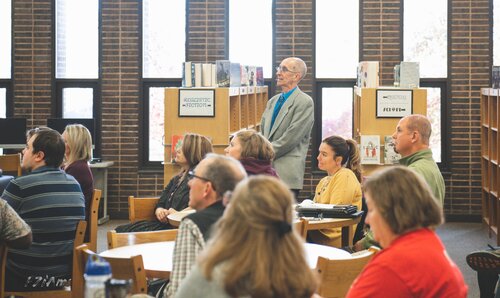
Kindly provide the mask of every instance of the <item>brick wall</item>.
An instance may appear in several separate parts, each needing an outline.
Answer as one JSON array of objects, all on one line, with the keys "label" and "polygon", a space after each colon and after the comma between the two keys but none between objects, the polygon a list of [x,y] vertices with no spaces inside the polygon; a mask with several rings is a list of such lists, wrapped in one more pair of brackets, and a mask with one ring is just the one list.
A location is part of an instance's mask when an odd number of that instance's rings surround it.
[{"label": "brick wall", "polygon": [[[163,174],[159,172],[142,172],[138,171],[139,132],[141,101],[139,42],[140,38],[140,0],[103,0],[102,5],[102,82],[101,86],[102,106],[102,158],[116,162],[109,173],[109,210],[113,217],[125,217],[127,213],[127,196],[132,195],[139,196],[158,195],[163,187]],[[451,164],[450,173],[446,175],[447,193],[445,208],[448,215],[480,215],[480,179],[479,88],[489,86],[491,46],[489,20],[489,4],[487,0],[450,0],[450,31],[449,94],[450,156]],[[53,114],[52,58],[52,0],[15,0],[13,5],[14,13],[14,116],[29,118],[28,126],[45,125],[45,119]],[[362,13],[361,60],[381,60],[381,84],[386,85],[392,84],[392,68],[402,57],[401,49],[402,36],[400,30],[402,8],[399,0],[362,0]],[[314,47],[313,0],[275,0],[276,26],[273,60],[278,64],[284,57],[297,56],[303,58],[309,67],[309,74],[314,74]],[[193,61],[211,61],[228,57],[227,34],[227,0],[193,1],[188,4],[187,59]],[[302,198],[310,197],[316,184],[323,175],[313,175],[311,171],[311,156],[307,160],[307,170]],[[315,82],[312,75],[308,75],[301,84],[301,88],[314,97]]]}]

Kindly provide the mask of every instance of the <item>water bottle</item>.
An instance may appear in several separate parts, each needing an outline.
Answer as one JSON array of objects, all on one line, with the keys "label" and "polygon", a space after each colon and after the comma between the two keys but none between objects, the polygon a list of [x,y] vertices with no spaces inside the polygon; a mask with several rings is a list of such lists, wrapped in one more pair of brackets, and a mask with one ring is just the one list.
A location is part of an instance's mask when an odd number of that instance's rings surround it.
[{"label": "water bottle", "polygon": [[85,298],[106,298],[105,285],[106,281],[111,278],[111,268],[109,263],[105,260],[97,255],[91,255],[88,259],[86,265],[84,277],[85,279]]}]

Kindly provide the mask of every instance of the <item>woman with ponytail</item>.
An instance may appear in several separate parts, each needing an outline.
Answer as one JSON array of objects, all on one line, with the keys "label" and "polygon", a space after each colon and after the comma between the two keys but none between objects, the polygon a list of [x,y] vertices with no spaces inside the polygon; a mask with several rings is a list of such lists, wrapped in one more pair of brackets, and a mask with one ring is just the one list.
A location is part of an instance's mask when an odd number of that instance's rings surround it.
[{"label": "woman with ponytail", "polygon": [[285,184],[270,176],[256,175],[240,182],[231,197],[222,218],[218,221],[215,232],[200,256],[197,263],[183,281],[175,297],[287,297],[310,298],[316,290],[316,281],[305,259],[303,241],[292,225],[293,215],[293,195]]},{"label": "woman with ponytail", "polygon": [[[319,169],[326,171],[328,175],[321,180],[317,186],[313,202],[327,204],[341,204],[356,205],[360,211],[362,201],[360,156],[357,143],[351,139],[346,139],[336,135],[325,138],[322,142],[319,148],[319,153],[317,158]],[[341,228],[332,228],[308,232],[308,238],[314,242],[337,247],[341,247]]]}]

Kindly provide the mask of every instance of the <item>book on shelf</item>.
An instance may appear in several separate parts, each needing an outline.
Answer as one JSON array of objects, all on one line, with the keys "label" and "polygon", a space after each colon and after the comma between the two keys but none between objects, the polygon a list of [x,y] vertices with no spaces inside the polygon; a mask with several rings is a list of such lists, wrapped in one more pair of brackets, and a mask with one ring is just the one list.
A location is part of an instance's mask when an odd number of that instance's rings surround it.
[{"label": "book on shelf", "polygon": [[202,64],[200,63],[194,63],[194,83],[193,87],[202,87]]},{"label": "book on shelf", "polygon": [[249,86],[257,86],[256,77],[256,67],[254,66],[247,66],[248,85]]},{"label": "book on shelf", "polygon": [[361,135],[360,149],[361,160],[361,164],[380,164],[380,135]]},{"label": "book on shelf", "polygon": [[240,63],[240,79],[241,81],[240,86],[248,86],[248,73],[247,66],[245,65],[241,65]]},{"label": "book on shelf", "polygon": [[233,87],[237,87],[241,86],[241,68],[239,63],[230,63],[230,86]]},{"label": "book on shelf", "polygon": [[400,82],[399,87],[402,88],[418,88],[419,86],[420,79],[419,70],[419,63],[417,62],[412,62],[402,61],[400,64]]},{"label": "book on shelf", "polygon": [[259,66],[257,66],[256,69],[256,80],[257,86],[264,86],[264,82],[263,67]]},{"label": "book on shelf", "polygon": [[181,150],[182,147],[183,137],[182,135],[172,135],[171,146],[171,163],[175,163],[175,161],[178,149],[179,150]]},{"label": "book on shelf", "polygon": [[401,155],[395,152],[395,147],[394,140],[392,136],[389,135],[384,137],[384,163],[387,164],[398,164],[401,157]]},{"label": "book on shelf", "polygon": [[193,67],[193,63],[189,61],[185,61],[187,62],[183,62],[182,77],[182,87],[184,87],[189,88],[193,86],[193,74],[194,70]]},{"label": "book on shelf", "polygon": [[208,63],[203,63],[202,66],[202,87],[212,87],[212,64]]},{"label": "book on shelf", "polygon": [[217,69],[215,64],[211,64],[211,87],[217,87]]},{"label": "book on shelf", "polygon": [[500,87],[500,66],[492,66],[492,73],[491,84],[492,88],[497,89],[499,89]]},{"label": "book on shelf", "polygon": [[230,68],[231,64],[229,60],[216,60],[216,83],[218,87],[229,87],[230,85]]},{"label": "book on shelf", "polygon": [[358,66],[357,83],[358,87],[365,88],[375,88],[379,87],[379,61],[361,61]]}]

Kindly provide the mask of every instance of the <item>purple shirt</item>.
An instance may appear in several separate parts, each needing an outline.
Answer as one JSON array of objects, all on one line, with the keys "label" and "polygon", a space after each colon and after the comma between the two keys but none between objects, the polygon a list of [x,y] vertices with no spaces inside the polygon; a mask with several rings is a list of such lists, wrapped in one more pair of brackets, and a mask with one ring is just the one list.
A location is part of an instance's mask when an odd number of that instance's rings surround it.
[{"label": "purple shirt", "polygon": [[74,162],[68,166],[64,169],[66,173],[72,175],[80,185],[85,198],[85,212],[86,216],[85,217],[87,222],[89,220],[90,204],[92,197],[94,186],[93,180],[93,176],[87,161],[80,160],[75,162]]}]

